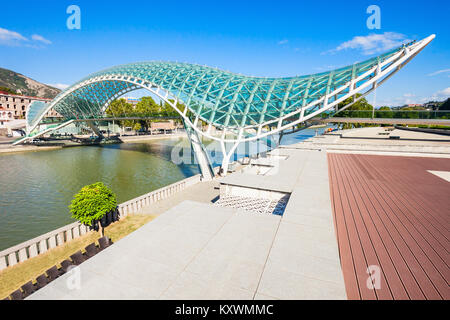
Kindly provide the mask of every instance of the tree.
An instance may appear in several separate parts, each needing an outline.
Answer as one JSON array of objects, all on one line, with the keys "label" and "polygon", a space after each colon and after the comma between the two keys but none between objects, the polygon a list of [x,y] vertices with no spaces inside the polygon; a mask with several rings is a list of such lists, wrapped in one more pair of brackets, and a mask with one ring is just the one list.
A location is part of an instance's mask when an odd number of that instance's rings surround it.
[{"label": "tree", "polygon": [[132,112],[133,108],[131,104],[127,103],[125,99],[121,98],[121,99],[114,100],[108,107],[106,110],[106,114],[110,116],[115,116],[117,117],[124,116],[128,113]]},{"label": "tree", "polygon": [[[161,114],[162,116],[179,117],[179,113],[173,108],[172,107],[169,103],[165,102],[163,103],[161,107]],[[177,104],[177,108],[180,110],[184,110],[184,105],[178,102]],[[174,101],[173,99],[169,99],[169,100],[172,104]]]},{"label": "tree", "polygon": [[137,123],[133,126],[133,130],[137,131],[141,130],[142,127],[140,123],[139,122]]},{"label": "tree", "polygon": [[[365,98],[363,98],[358,101],[349,107],[344,111],[341,113],[346,113],[351,115],[351,114],[355,112],[349,112],[352,111],[372,111],[373,107]],[[352,103],[353,101],[353,97],[349,97],[342,102],[338,104],[338,108],[341,108],[348,104]],[[362,95],[357,93],[355,98],[358,98]]]},{"label": "tree", "polygon": [[81,223],[98,229],[103,237],[104,234],[103,226],[100,221],[106,214],[116,209],[117,205],[116,195],[105,185],[101,181],[93,184],[85,186],[77,193],[69,206],[69,208],[73,218],[77,219]]},{"label": "tree", "polygon": [[[335,117],[343,117],[364,118],[368,118],[372,116],[373,107],[364,97],[343,111],[338,113]],[[352,124],[346,123],[343,126],[344,130],[352,127],[350,126],[358,127],[371,126],[363,123],[356,123]],[[353,97],[349,97],[342,102],[337,105],[339,109],[353,102]],[[357,93],[355,98],[358,98],[362,95]]]},{"label": "tree", "polygon": [[1,91],[11,94],[17,94],[17,92],[12,89],[8,88],[9,87],[0,86],[0,91]]},{"label": "tree", "polygon": [[[159,104],[150,96],[145,96],[137,103],[135,107],[122,98],[113,101],[106,110],[106,114],[112,117],[151,117],[171,117],[176,118],[175,123],[182,123],[181,116],[167,103],[163,103],[161,100]],[[119,120],[118,123],[120,127],[144,128],[147,132],[153,120],[147,119],[148,120],[143,119],[141,120]],[[185,107],[182,103],[177,103],[178,108],[183,111]],[[188,110],[186,116],[190,117],[192,113]],[[173,103],[174,99],[169,101]],[[136,126],[138,124],[141,126]]]},{"label": "tree", "polygon": [[414,119],[418,119],[419,117],[419,113],[415,107],[404,107],[406,108],[402,108],[398,113],[397,111],[395,117],[398,118]]},{"label": "tree", "polygon": [[[154,101],[152,97],[148,96],[144,97],[142,97],[140,101],[136,104],[135,111],[136,114],[140,116],[158,116],[160,112],[160,106]],[[151,120],[142,120],[138,122],[140,123],[140,125],[145,128],[146,132],[151,123]]]},{"label": "tree", "polygon": [[[106,110],[106,114],[113,117],[124,117],[129,116],[134,112],[133,107],[131,104],[127,103],[125,99],[121,98],[121,99],[114,100],[108,107]],[[120,120],[122,121],[118,121],[118,125],[120,126],[131,127],[135,124],[133,120]]]},{"label": "tree", "polygon": [[447,99],[443,104],[439,106],[439,110],[442,111],[446,111],[450,110],[450,98],[447,98]]},{"label": "tree", "polygon": [[392,110],[388,107],[386,106],[382,106],[375,112],[376,116],[376,118],[393,118],[393,114]]},{"label": "tree", "polygon": [[148,96],[144,97],[142,97],[140,101],[136,104],[135,111],[136,113],[150,116],[158,114],[160,111],[160,106],[154,101],[152,97]]}]

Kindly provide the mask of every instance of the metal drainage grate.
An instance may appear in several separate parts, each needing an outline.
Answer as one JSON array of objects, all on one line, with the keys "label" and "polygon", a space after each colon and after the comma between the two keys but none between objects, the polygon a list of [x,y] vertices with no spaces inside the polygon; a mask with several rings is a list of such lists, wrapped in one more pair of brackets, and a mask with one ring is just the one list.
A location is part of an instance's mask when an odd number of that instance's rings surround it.
[{"label": "metal drainage grate", "polygon": [[289,199],[289,195],[284,195],[281,199],[277,200],[272,200],[260,198],[256,198],[236,196],[232,196],[228,196],[220,197],[214,204],[223,207],[230,207],[263,214],[269,214],[282,215]]}]

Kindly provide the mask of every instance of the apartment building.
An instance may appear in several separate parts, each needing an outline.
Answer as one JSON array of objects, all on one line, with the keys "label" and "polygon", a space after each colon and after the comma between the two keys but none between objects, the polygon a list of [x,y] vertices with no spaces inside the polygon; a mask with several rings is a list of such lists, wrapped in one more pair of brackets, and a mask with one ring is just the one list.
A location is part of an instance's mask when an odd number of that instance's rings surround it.
[{"label": "apartment building", "polygon": [[[52,99],[43,98],[18,95],[11,94],[0,90],[0,110],[9,118],[13,117],[15,119],[25,119],[30,104],[34,101],[42,101],[46,103],[50,102]],[[52,117],[57,118],[62,116],[55,111],[50,110],[45,117]]]}]

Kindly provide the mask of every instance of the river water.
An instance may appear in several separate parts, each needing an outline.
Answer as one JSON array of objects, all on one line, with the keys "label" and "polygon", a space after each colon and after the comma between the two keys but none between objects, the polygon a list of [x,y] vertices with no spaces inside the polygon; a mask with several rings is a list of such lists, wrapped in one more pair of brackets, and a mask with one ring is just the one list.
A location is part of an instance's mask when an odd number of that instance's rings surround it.
[{"label": "river water", "polygon": [[[28,152],[0,155],[0,250],[7,248],[67,224],[74,222],[69,212],[68,206],[76,193],[85,185],[101,181],[107,185],[116,193],[118,202],[123,202],[199,173],[198,166],[187,160],[191,158],[188,140],[184,138],[152,140],[143,142],[96,146],[73,147],[47,151]],[[283,145],[298,142],[314,135],[314,130],[306,130],[299,133],[283,138]],[[222,158],[216,143],[209,143],[208,150],[217,150],[211,153],[212,160],[217,166]],[[250,147],[250,149],[238,151],[241,155],[245,153],[254,153],[258,149]]]}]

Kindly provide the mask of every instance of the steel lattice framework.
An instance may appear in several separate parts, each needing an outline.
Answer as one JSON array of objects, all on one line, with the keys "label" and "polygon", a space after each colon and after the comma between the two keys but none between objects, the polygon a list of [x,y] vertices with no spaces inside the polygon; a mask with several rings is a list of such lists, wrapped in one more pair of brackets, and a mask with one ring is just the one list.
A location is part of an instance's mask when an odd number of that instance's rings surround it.
[{"label": "steel lattice framework", "polygon": [[[28,112],[27,121],[29,135],[37,127],[47,111],[53,108],[67,120],[101,118],[112,101],[128,92],[138,89],[145,88],[171,105],[182,117],[186,125],[205,137],[220,141],[225,155],[232,154],[239,142],[255,140],[294,127],[323,112],[333,112],[339,103],[352,96],[355,102],[368,94],[405,65],[436,36],[432,35],[420,41],[413,42],[369,60],[327,72],[311,75],[281,78],[262,78],[245,76],[209,67],[185,63],[163,62],[145,62],[120,65],[92,74],[63,91],[49,104],[33,104]],[[198,126],[199,119],[207,124],[207,130],[202,131]],[[210,133],[213,126],[221,130],[219,136]],[[233,147],[226,153],[225,143],[232,143]],[[354,96],[358,93],[362,94],[358,98]]]}]

